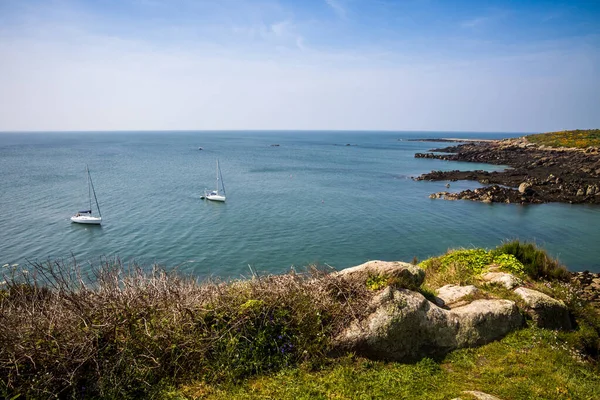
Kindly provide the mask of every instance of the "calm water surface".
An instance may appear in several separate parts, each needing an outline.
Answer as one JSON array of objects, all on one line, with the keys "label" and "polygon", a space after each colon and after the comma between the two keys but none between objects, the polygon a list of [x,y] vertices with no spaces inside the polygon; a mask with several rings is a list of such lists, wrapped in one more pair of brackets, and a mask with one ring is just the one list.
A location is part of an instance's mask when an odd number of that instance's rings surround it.
[{"label": "calm water surface", "polygon": [[[445,145],[428,142],[413,142],[406,139],[429,137],[499,138],[518,135],[445,132],[130,132],[86,133],[0,133],[0,264],[75,257],[78,261],[97,263],[101,257],[119,256],[123,260],[146,264],[157,263],[201,276],[216,275],[226,277],[249,274],[248,264],[260,271],[277,273],[314,263],[343,268],[374,259],[410,261],[415,256],[421,259],[459,247],[494,247],[506,239],[535,240],[572,269],[600,271],[600,207],[557,204],[528,206],[430,200],[429,193],[445,190],[445,182],[415,182],[409,178],[434,170],[469,169],[502,169],[497,166],[414,158],[414,153]],[[87,205],[86,163],[90,167],[103,217],[102,227],[92,227],[70,223],[70,216]],[[215,162],[219,158],[228,200],[223,204],[199,200],[205,187],[215,187]],[[478,187],[479,183],[453,182],[451,190]]]}]

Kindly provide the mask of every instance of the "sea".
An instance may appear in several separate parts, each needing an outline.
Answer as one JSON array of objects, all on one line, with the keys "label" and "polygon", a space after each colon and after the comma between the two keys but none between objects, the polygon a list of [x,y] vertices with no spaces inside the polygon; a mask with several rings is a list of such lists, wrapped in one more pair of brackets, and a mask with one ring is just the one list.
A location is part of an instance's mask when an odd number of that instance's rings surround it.
[{"label": "sea", "polygon": [[[75,262],[86,268],[114,259],[148,268],[158,265],[193,277],[234,279],[257,274],[273,274],[305,270],[308,266],[341,269],[373,260],[423,260],[451,249],[484,247],[491,249],[508,240],[534,241],[572,270],[600,272],[600,206],[557,204],[530,205],[498,204],[430,199],[429,194],[446,190],[446,182],[415,181],[411,178],[433,170],[503,170],[504,166],[414,158],[414,154],[449,144],[412,140],[430,138],[493,139],[522,136],[517,133],[433,132],[269,131],[163,131],[159,132],[70,132],[0,133],[0,264],[27,266],[34,262],[58,261]],[[72,214],[90,207],[86,164],[89,168],[102,216],[102,226],[79,225],[70,221]],[[205,188],[215,189],[218,159],[227,196],[225,204],[200,199]],[[482,186],[476,182],[450,182],[451,192]]]}]

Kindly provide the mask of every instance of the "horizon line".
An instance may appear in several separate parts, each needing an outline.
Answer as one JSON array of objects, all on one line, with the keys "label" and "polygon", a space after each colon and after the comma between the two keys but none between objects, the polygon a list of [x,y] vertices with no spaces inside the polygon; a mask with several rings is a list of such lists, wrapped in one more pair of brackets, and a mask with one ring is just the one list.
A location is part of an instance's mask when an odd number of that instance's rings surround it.
[{"label": "horizon line", "polygon": [[[525,131],[475,130],[406,130],[384,129],[125,129],[95,130],[91,129],[77,130],[0,130],[0,134],[13,133],[145,133],[190,132],[357,132],[387,132],[392,133],[396,132],[421,133],[493,133],[528,134],[564,131],[564,129],[553,131],[533,131],[529,132]],[[575,129],[565,129],[568,130],[577,130]]]}]

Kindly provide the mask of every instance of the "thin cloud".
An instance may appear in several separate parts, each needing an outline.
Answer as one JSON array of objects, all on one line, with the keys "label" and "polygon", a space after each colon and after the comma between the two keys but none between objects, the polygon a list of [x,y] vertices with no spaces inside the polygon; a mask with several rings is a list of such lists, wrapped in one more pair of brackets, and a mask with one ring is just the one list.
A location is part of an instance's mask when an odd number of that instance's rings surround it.
[{"label": "thin cloud", "polygon": [[462,22],[460,25],[463,28],[480,28],[484,26],[490,21],[490,17],[477,17]]},{"label": "thin cloud", "polygon": [[280,38],[285,36],[289,34],[289,29],[291,24],[289,20],[285,20],[272,24],[271,26],[271,30],[275,35],[276,36]]},{"label": "thin cloud", "polygon": [[548,13],[542,16],[541,19],[542,22],[546,22],[562,18],[563,14],[562,12],[550,12],[552,13]]},{"label": "thin cloud", "polygon": [[325,0],[325,2],[334,12],[338,17],[342,19],[346,19],[347,18],[347,14],[346,10],[341,3],[337,0]]},{"label": "thin cloud", "polygon": [[300,36],[299,35],[296,39],[296,45],[299,49],[303,51],[307,50],[307,48],[304,41],[304,38]]}]

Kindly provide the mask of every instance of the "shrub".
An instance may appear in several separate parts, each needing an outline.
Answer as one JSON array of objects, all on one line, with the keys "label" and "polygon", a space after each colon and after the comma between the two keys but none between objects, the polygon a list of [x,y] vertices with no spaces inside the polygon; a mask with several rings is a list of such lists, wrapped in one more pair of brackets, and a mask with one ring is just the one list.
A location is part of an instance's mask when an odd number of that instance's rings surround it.
[{"label": "shrub", "polygon": [[372,275],[368,277],[366,281],[366,285],[369,290],[376,291],[388,286],[390,279],[387,277],[383,275]]},{"label": "shrub", "polygon": [[330,338],[342,329],[365,305],[372,294],[364,285],[318,272],[262,277],[246,281],[196,283],[193,279],[176,276],[158,268],[146,273],[136,266],[126,268],[118,261],[105,263],[88,277],[84,277],[79,266],[55,262],[32,264],[29,274],[7,276],[0,303],[0,397],[9,398],[19,394],[26,398],[149,398],[166,386],[194,379],[208,382],[235,381],[251,375],[276,370],[306,361],[317,364],[324,359]]},{"label": "shrub", "polygon": [[540,249],[533,243],[522,243],[518,240],[514,240],[503,244],[497,247],[494,252],[498,254],[504,254],[513,255],[517,260],[523,264],[525,273],[534,280],[541,279],[553,279],[566,281],[570,279],[570,275],[566,268],[557,261],[551,258],[544,250]]},{"label": "shrub", "polygon": [[518,275],[524,273],[524,266],[517,258],[509,254],[505,254],[494,251],[488,251],[484,249],[468,249],[464,250],[454,250],[442,256],[428,259],[419,264],[420,267],[426,269],[428,285],[432,287],[439,287],[449,283],[459,284],[463,285],[473,283],[474,277],[485,271],[486,267],[493,265],[504,271]]}]

